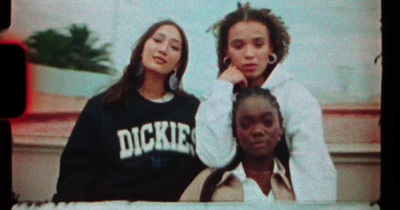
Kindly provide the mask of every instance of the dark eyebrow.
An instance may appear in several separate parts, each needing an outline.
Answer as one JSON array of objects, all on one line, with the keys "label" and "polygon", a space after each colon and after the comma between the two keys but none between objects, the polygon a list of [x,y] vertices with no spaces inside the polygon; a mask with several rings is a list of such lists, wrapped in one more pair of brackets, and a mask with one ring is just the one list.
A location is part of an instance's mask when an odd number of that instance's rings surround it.
[{"label": "dark eyebrow", "polygon": [[[229,42],[230,45],[233,45],[237,43],[243,42],[243,40],[238,38],[236,39],[234,39]],[[252,42],[256,41],[255,42],[261,41],[266,42],[266,39],[263,37],[256,37],[252,39],[254,41]]]},{"label": "dark eyebrow", "polygon": [[[164,38],[167,36],[163,33],[161,32],[157,32],[153,35],[159,35],[163,37]],[[172,39],[172,40],[180,44],[181,45],[183,44],[177,39],[173,38]]]},{"label": "dark eyebrow", "polygon": [[263,41],[267,40],[263,37],[257,37],[252,40],[256,41]]},{"label": "dark eyebrow", "polygon": [[167,36],[163,33],[161,32],[157,32],[153,34],[155,35],[159,35],[164,37]]},{"label": "dark eyebrow", "polygon": [[[260,117],[272,117],[273,115],[273,113],[271,112],[266,112],[262,114],[261,113]],[[247,115],[243,115],[245,116],[241,116],[240,119],[249,119],[249,120],[253,119],[253,116]]]},{"label": "dark eyebrow", "polygon": [[230,41],[230,44],[234,44],[235,43],[240,42],[243,40],[241,39],[234,39]]},{"label": "dark eyebrow", "polygon": [[261,115],[262,117],[266,117],[273,116],[273,113],[271,112],[267,112]]}]

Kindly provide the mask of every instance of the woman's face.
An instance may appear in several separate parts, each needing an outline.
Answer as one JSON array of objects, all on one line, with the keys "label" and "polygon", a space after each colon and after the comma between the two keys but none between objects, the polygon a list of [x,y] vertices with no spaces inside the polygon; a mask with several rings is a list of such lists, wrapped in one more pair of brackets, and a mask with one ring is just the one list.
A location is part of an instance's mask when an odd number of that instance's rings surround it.
[{"label": "woman's face", "polygon": [[277,109],[270,104],[268,100],[261,96],[250,96],[241,102],[236,113],[235,121],[236,127],[236,133],[238,142],[242,148],[246,156],[250,156],[257,159],[273,156],[275,148],[281,136],[281,121],[280,121]]},{"label": "woman's face", "polygon": [[143,65],[146,70],[154,71],[162,75],[166,75],[174,69],[179,68],[179,62],[181,57],[182,49],[182,38],[177,28],[171,25],[163,25],[155,31],[155,32],[145,43],[142,54],[142,61]]},{"label": "woman's face", "polygon": [[231,60],[232,64],[240,69],[247,79],[253,82],[258,81],[262,84],[265,79],[263,74],[268,64],[268,56],[272,54],[273,50],[272,45],[270,41],[269,32],[265,25],[257,21],[242,21],[235,24],[230,28],[228,32],[227,55]]}]

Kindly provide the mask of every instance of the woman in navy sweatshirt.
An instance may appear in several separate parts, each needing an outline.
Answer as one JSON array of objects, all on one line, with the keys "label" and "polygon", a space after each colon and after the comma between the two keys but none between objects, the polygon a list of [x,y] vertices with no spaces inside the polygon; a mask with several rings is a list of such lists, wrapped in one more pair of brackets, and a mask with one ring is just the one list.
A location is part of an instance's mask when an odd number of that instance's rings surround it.
[{"label": "woman in navy sweatshirt", "polygon": [[61,157],[60,170],[57,186],[57,192],[53,198],[53,202],[66,201],[138,200],[157,201],[177,201],[183,191],[193,179],[204,167],[196,155],[194,134],[195,126],[195,116],[199,103],[198,99],[185,93],[180,87],[180,82],[186,68],[188,60],[188,42],[182,29],[175,23],[169,20],[165,20],[154,24],[141,36],[133,50],[130,62],[126,68],[121,79],[106,90],[90,99],[84,108],[79,117]]}]

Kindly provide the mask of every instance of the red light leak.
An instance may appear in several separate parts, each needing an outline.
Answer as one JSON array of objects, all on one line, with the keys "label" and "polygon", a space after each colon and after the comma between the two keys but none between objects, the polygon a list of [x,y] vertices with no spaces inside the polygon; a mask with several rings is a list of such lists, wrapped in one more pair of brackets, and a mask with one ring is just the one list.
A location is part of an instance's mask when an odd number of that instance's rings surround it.
[{"label": "red light leak", "polygon": [[[23,120],[24,116],[29,110],[29,109],[31,102],[31,86],[32,76],[30,73],[30,68],[28,64],[27,56],[26,51],[27,51],[27,47],[20,41],[16,39],[8,39],[6,40],[0,40],[0,44],[4,44],[13,45],[19,46],[24,52],[25,72],[25,76],[26,87],[25,92],[26,90],[25,104],[25,108],[23,113],[19,116],[9,120],[15,121],[19,121]],[[23,77],[24,75],[20,75]]]}]

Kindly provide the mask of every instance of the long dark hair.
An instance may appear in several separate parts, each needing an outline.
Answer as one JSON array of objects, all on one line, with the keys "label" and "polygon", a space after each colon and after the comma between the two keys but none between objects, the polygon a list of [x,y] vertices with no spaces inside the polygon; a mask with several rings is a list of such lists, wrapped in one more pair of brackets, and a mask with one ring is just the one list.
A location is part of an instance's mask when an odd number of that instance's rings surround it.
[{"label": "long dark hair", "polygon": [[[180,65],[177,71],[176,75],[180,83],[187,66],[189,53],[188,41],[184,32],[182,28],[178,24],[171,20],[163,20],[153,24],[138,40],[132,52],[129,65],[125,69],[123,75],[120,80],[115,83],[108,88],[105,92],[103,97],[103,101],[106,105],[120,102],[125,100],[127,96],[130,91],[139,89],[143,83],[144,79],[143,74],[138,75],[139,66],[141,62],[141,55],[143,51],[144,46],[147,40],[151,38],[156,31],[162,26],[167,25],[171,25],[177,28],[182,38],[182,52],[180,60]],[[166,76],[167,80],[173,72],[172,72]],[[182,90],[178,89],[178,92],[183,92]],[[166,81],[165,84],[169,84]],[[165,88],[168,90],[168,87]]]},{"label": "long dark hair", "polygon": [[[222,177],[225,172],[235,169],[240,163],[243,159],[244,155],[243,149],[238,144],[235,156],[231,162],[226,166],[213,172],[206,180],[203,186],[202,191],[200,197],[200,201],[207,202],[211,201],[212,196],[216,189],[216,185],[218,184]],[[236,95],[236,99],[233,103],[232,117],[232,128],[234,137],[236,137],[236,127],[235,118],[239,107],[243,101],[247,98],[251,96],[260,96],[264,98],[269,101],[272,106],[277,109],[279,119],[283,122],[282,116],[280,111],[280,107],[275,97],[271,93],[269,89],[264,89],[257,86],[253,86],[242,90]],[[277,144],[274,150],[274,155],[282,164],[286,170],[286,176],[290,179],[289,163],[290,153],[286,140],[284,133],[281,139]]]},{"label": "long dark hair", "polygon": [[237,23],[243,21],[256,21],[261,23],[265,25],[269,32],[270,39],[272,43],[273,48],[273,52],[277,55],[277,61],[273,64],[269,64],[266,69],[264,73],[265,79],[269,75],[276,66],[276,65],[282,61],[288,53],[289,46],[290,42],[290,37],[287,31],[287,28],[281,18],[273,14],[270,9],[262,8],[264,9],[256,9],[250,8],[249,3],[246,3],[244,7],[238,2],[237,10],[232,12],[228,14],[221,20],[212,26],[210,30],[212,30],[214,35],[217,39],[217,50],[219,73],[220,74],[226,70],[228,66],[223,62],[227,50],[228,44],[228,33],[230,28]]}]

